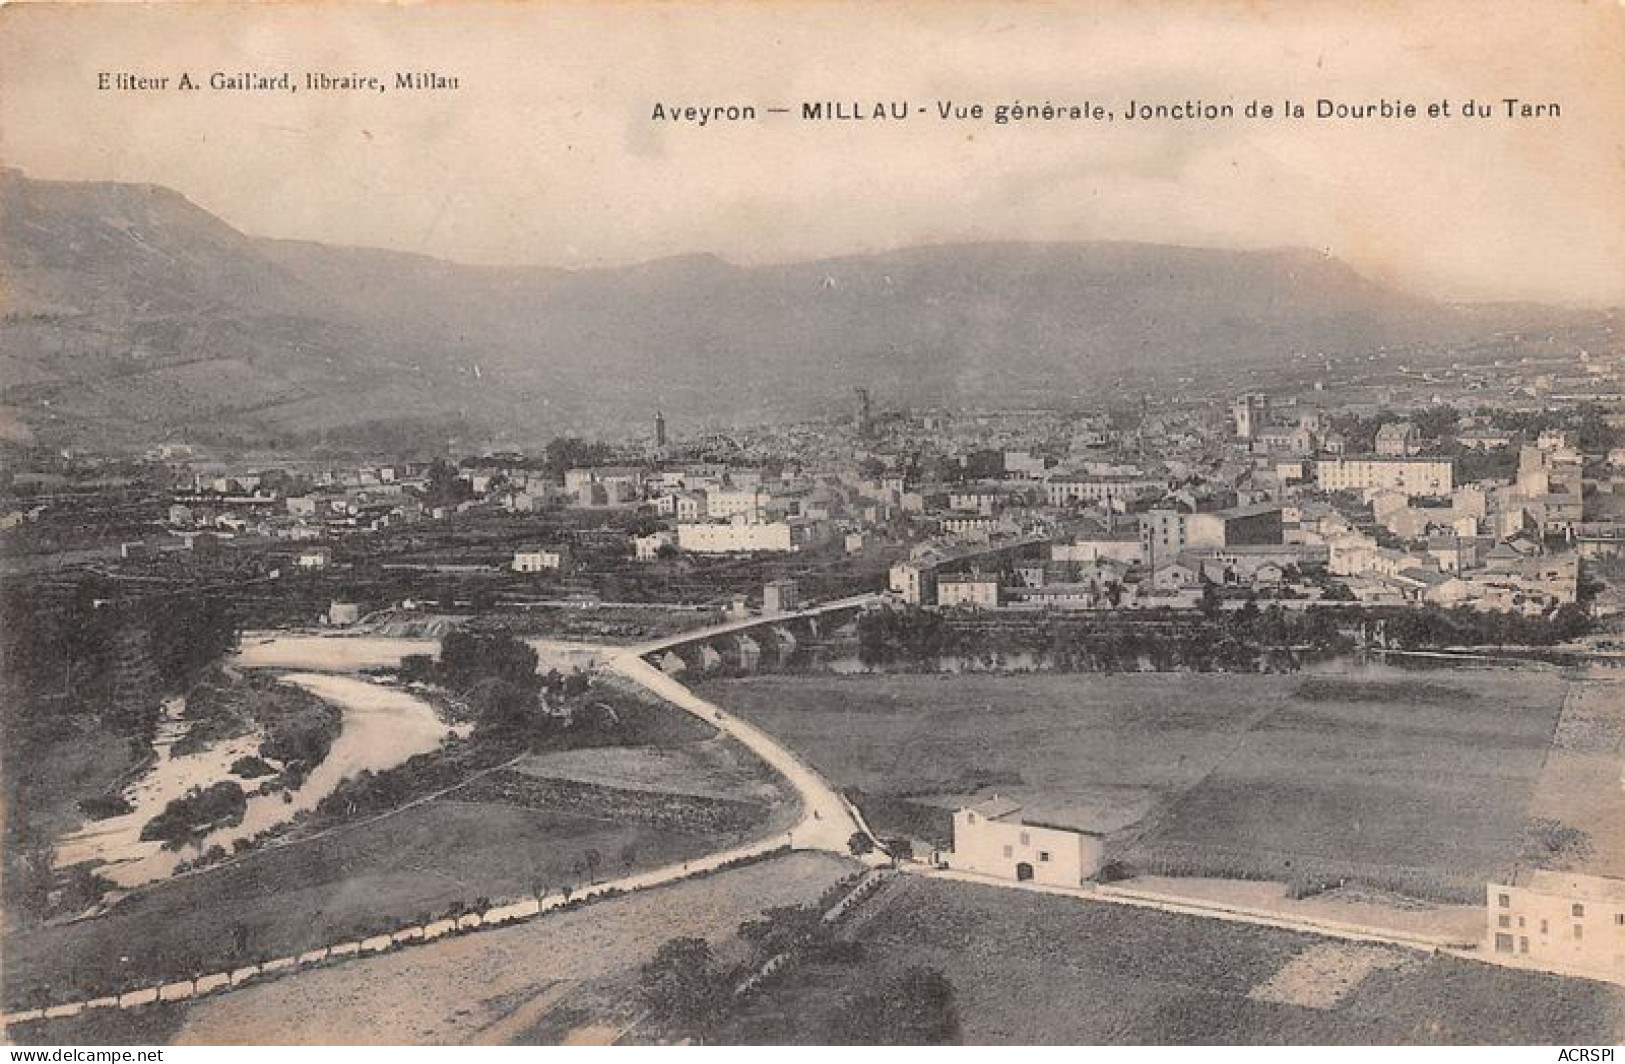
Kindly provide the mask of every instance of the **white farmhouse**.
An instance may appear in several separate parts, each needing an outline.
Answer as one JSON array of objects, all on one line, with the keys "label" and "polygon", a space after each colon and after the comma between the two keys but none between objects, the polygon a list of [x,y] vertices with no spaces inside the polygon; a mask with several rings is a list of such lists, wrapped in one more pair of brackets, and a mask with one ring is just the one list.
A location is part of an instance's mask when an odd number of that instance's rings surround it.
[{"label": "white farmhouse", "polygon": [[1103,862],[1103,839],[1092,833],[1028,823],[1018,816],[1022,806],[1010,800],[996,796],[977,805],[960,809],[954,816],[954,848],[948,864],[953,869],[1001,878],[1057,886],[1076,887],[1098,872]]},{"label": "white farmhouse", "polygon": [[537,573],[547,571],[560,571],[568,565],[568,549],[563,547],[535,548],[516,551],[511,564],[512,571],[519,573]]}]

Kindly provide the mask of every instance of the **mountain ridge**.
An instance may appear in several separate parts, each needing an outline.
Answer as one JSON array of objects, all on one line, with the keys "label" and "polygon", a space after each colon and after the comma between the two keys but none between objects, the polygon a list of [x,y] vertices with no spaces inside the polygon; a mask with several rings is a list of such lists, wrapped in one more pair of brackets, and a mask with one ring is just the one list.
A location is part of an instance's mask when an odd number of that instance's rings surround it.
[{"label": "mountain ridge", "polygon": [[0,170],[0,266],[9,300],[0,327],[0,429],[15,423],[46,439],[134,442],[215,435],[248,441],[364,438],[371,427],[438,425],[451,434],[492,434],[531,443],[561,432],[604,432],[643,421],[657,404],[674,420],[749,422],[806,416],[866,386],[897,404],[992,402],[1021,389],[1070,393],[1115,375],[1197,356],[1218,365],[1303,351],[1355,351],[1474,335],[1521,315],[1535,321],[1561,312],[1459,308],[1392,291],[1322,251],[1292,247],[1245,251],[1127,242],[982,242],[928,245],[798,262],[740,265],[706,252],[588,270],[464,264],[418,254],[248,235],[163,186],[35,181],[14,170]]}]

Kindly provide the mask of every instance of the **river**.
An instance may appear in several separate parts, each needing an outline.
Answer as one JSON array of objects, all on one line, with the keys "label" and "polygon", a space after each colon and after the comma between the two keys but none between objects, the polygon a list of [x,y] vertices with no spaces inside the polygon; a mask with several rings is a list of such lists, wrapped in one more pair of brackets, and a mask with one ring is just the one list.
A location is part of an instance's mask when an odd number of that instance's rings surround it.
[{"label": "river", "polygon": [[[387,769],[438,747],[455,729],[441,721],[430,704],[408,692],[352,674],[397,664],[408,654],[435,654],[440,644],[432,639],[256,631],[244,634],[240,652],[228,663],[236,667],[298,670],[279,677],[337,706],[343,713],[342,729],[326,757],[294,791],[250,795],[242,822],[217,829],[181,851],[165,850],[158,841],[141,841],[141,830],[171,802],[192,789],[235,778],[229,768],[237,759],[256,753],[263,737],[257,730],[181,756],[172,756],[172,743],[186,732],[181,699],[166,702],[153,765],[123,792],[132,812],[90,823],[59,842],[54,861],[57,868],[85,864],[121,887],[132,888],[173,875],[180,864],[217,845],[230,851],[235,843],[286,823],[301,811],[313,809],[347,777]],[[591,667],[601,651],[592,645],[532,639],[543,668],[573,671]]]},{"label": "river", "polygon": [[[258,630],[243,633],[235,663],[242,667],[292,669],[342,673],[397,666],[408,655],[437,655],[440,645],[439,640],[426,638],[277,632]],[[604,652],[597,645],[556,640],[532,639],[526,642],[537,652],[541,670],[557,669],[562,672],[581,671],[592,668]]]},{"label": "river", "polygon": [[[287,822],[300,812],[314,808],[345,779],[367,770],[377,772],[436,748],[456,729],[442,722],[428,703],[401,690],[359,678],[315,673],[297,673],[280,679],[305,689],[343,710],[342,728],[327,756],[294,791],[250,795],[241,822],[215,830],[183,850],[165,850],[159,841],[140,839],[142,828],[172,801],[192,789],[235,778],[229,771],[233,761],[257,752],[262,736],[256,732],[215,743],[191,754],[171,757],[167,745],[159,748],[154,766],[123,793],[134,809],[127,814],[91,823],[59,843],[54,862],[58,868],[89,862],[96,872],[123,888],[132,888],[171,876],[180,864],[217,845],[230,852],[236,842]],[[178,717],[178,699],[166,706],[166,720]]]}]

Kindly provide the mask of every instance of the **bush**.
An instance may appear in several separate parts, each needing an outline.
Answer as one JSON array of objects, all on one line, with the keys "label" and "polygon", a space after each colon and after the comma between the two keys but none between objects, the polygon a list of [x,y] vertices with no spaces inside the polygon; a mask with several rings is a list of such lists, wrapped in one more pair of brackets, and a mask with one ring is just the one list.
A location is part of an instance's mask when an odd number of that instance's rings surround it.
[{"label": "bush", "polygon": [[668,940],[639,972],[639,994],[645,1005],[657,1019],[685,1030],[696,1030],[717,1019],[732,996],[729,992],[730,976],[718,967],[709,945],[704,938],[686,937]]},{"label": "bush", "polygon": [[1525,826],[1521,842],[1522,860],[1528,863],[1547,866],[1560,865],[1570,860],[1582,859],[1592,853],[1591,837],[1585,832],[1549,818],[1535,818]]},{"label": "bush", "polygon": [[275,774],[276,770],[263,759],[252,755],[248,755],[235,760],[230,767],[230,773],[245,779],[253,779]]},{"label": "bush", "polygon": [[838,1017],[840,1028],[835,1041],[842,1044],[863,1045],[948,1045],[958,1042],[960,1029],[952,984],[942,972],[928,967],[912,967],[887,980],[882,984],[849,997]]},{"label": "bush", "polygon": [[1315,857],[1251,854],[1193,845],[1159,843],[1149,852],[1135,854],[1132,859],[1119,862],[1119,872],[1174,877],[1217,878],[1250,881],[1286,881],[1289,896],[1304,897],[1335,887],[1357,887],[1429,901],[1456,904],[1482,904],[1483,881],[1425,868],[1371,865]]},{"label": "bush", "polygon": [[100,820],[128,814],[133,811],[133,806],[119,793],[109,793],[81,799],[77,804],[80,812],[89,819]]},{"label": "bush", "polygon": [[435,664],[432,656],[425,654],[410,654],[402,658],[397,675],[401,683],[433,682],[435,675]]},{"label": "bush", "polygon": [[246,809],[247,800],[242,787],[232,781],[223,781],[204,789],[194,788],[185,795],[170,802],[161,813],[143,827],[140,837],[143,841],[160,840],[167,848],[176,849],[217,827],[240,823]]},{"label": "bush", "polygon": [[342,729],[342,717],[336,714],[333,719],[317,719],[301,717],[280,720],[273,723],[260,747],[260,756],[285,764],[300,763],[308,768],[319,764],[327,755],[332,743]]},{"label": "bush", "polygon": [[852,965],[862,963],[867,957],[867,950],[861,941],[830,937],[813,943],[808,952],[808,957],[815,962],[840,965]]},{"label": "bush", "polygon": [[1294,877],[1287,887],[1287,897],[1292,900],[1302,900],[1335,890],[1345,885],[1346,879],[1342,877],[1335,878],[1323,875],[1301,874]]},{"label": "bush", "polygon": [[438,670],[440,682],[449,689],[464,692],[484,680],[498,680],[524,691],[535,692],[541,683],[537,673],[538,658],[535,650],[522,640],[504,633],[484,634],[455,631],[448,634],[442,641]]}]

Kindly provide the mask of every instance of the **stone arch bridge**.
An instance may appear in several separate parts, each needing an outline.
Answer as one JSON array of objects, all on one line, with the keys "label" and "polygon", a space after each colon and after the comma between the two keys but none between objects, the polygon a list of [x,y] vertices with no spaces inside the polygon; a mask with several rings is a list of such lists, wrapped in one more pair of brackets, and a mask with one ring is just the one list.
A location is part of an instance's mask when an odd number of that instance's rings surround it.
[{"label": "stone arch bridge", "polygon": [[882,594],[865,594],[786,612],[754,615],[691,631],[683,632],[629,648],[639,657],[673,677],[697,677],[726,668],[751,672],[786,661],[798,648],[854,623],[858,613],[885,600]]}]

